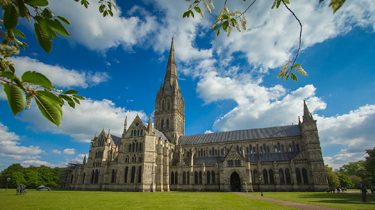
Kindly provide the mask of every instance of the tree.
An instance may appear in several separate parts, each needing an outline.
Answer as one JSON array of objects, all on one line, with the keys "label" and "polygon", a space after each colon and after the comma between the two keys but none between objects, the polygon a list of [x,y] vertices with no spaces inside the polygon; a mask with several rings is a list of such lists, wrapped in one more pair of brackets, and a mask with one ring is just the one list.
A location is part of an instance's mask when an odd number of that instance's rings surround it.
[{"label": "tree", "polygon": [[351,162],[340,167],[338,171],[343,174],[347,175],[348,176],[357,176],[362,178],[363,180],[367,175],[365,165],[365,161],[363,160],[362,160],[355,162]]},{"label": "tree", "polygon": [[336,173],[338,177],[340,186],[343,187],[350,188],[354,187],[353,184],[353,183],[349,176],[345,174],[337,172]]},{"label": "tree", "polygon": [[329,188],[332,189],[333,189],[337,188],[340,184],[338,176],[336,174],[331,167],[329,167],[326,165],[327,176]]},{"label": "tree", "polygon": [[[20,50],[25,50],[28,44],[23,40],[26,38],[23,32],[17,28],[19,21],[24,20],[34,23],[34,32],[38,42],[45,52],[50,53],[52,49],[52,41],[59,36],[69,36],[69,33],[64,26],[71,24],[66,18],[55,14],[48,6],[49,0],[0,0],[3,16],[0,22],[1,27],[0,33],[3,42],[0,45],[0,85],[2,85],[7,97],[8,103],[13,114],[16,115],[25,109],[30,107],[31,100],[34,100],[42,115],[51,122],[56,125],[60,125],[62,118],[62,106],[67,104],[73,108],[84,99],[76,90],[70,90],[64,91],[57,89],[46,76],[34,70],[26,71],[21,77],[17,76],[15,68],[10,58],[18,54]],[[96,0],[100,3],[99,11],[104,17],[108,15],[113,16],[112,10],[113,6],[112,0]],[[89,0],[74,0],[87,8],[89,5]]]},{"label": "tree", "polygon": [[[246,26],[247,22],[245,15],[251,7],[255,4],[256,0],[247,1],[247,5],[244,10],[231,10],[227,4],[227,0],[224,0],[223,6],[218,14],[214,19],[212,26],[213,31],[215,31],[217,36],[220,36],[221,31],[225,32],[229,36],[232,31],[236,30],[240,32],[246,30]],[[297,72],[305,77],[307,75],[306,71],[303,69],[301,64],[296,63],[300,52],[302,40],[302,32],[303,26],[301,21],[293,11],[288,5],[290,5],[290,0],[274,0],[269,2],[272,9],[278,9],[281,5],[287,9],[293,16],[298,23],[300,28],[299,35],[299,40],[298,47],[293,58],[285,63],[282,67],[278,75],[280,77],[286,79],[286,80],[290,78],[295,81],[297,81],[297,75],[293,72]],[[192,3],[189,6],[187,11],[183,13],[183,18],[195,17],[195,12],[204,17],[203,7],[207,12],[212,14],[212,12],[215,8],[212,0],[186,0]],[[341,8],[341,7],[345,2],[345,0],[330,0],[329,5],[334,13]],[[326,0],[318,0],[320,4]],[[245,2],[247,0],[242,0]]]},{"label": "tree", "polygon": [[373,182],[375,182],[375,146],[374,148],[366,150],[366,151],[368,155],[364,163],[365,168],[369,176],[369,179]]}]

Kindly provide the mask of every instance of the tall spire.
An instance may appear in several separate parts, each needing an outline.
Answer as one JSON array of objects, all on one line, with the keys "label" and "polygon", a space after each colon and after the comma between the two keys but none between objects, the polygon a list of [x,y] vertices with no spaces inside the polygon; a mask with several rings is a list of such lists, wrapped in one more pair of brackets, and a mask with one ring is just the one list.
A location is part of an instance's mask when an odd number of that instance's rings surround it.
[{"label": "tall spire", "polygon": [[304,122],[309,120],[313,120],[313,118],[311,112],[310,112],[306,103],[306,100],[304,100],[304,109],[303,120]]},{"label": "tall spire", "polygon": [[167,66],[164,82],[164,86],[166,86],[168,84],[172,86],[176,85],[178,88],[177,73],[175,61],[174,44],[174,38],[172,37],[171,45],[170,50]]}]

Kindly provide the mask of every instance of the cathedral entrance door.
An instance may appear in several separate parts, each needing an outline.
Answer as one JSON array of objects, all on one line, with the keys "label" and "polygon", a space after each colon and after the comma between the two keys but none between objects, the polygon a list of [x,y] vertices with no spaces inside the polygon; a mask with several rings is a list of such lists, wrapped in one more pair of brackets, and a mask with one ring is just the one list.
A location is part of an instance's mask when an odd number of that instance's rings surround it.
[{"label": "cathedral entrance door", "polygon": [[241,190],[241,183],[239,174],[237,172],[233,172],[230,177],[230,179],[231,191],[236,192],[240,192]]}]

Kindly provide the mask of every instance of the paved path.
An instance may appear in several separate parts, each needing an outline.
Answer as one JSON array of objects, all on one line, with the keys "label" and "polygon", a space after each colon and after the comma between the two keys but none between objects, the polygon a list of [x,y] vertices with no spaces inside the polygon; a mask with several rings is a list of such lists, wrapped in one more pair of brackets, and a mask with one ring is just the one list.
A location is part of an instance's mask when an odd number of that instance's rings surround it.
[{"label": "paved path", "polygon": [[245,193],[242,193],[236,192],[237,195],[247,197],[256,199],[270,202],[281,205],[289,207],[296,208],[302,210],[335,210],[332,208],[322,206],[318,206],[309,204],[295,202],[289,201],[280,200],[272,198],[266,197],[256,196]]}]

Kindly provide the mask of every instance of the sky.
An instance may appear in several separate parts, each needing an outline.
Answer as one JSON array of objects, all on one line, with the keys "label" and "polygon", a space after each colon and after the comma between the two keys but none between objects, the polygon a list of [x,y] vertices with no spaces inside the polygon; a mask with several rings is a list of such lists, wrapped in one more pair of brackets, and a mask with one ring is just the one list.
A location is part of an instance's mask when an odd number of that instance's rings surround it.
[{"label": "sky", "polygon": [[[187,1],[149,0],[117,1],[113,17],[102,17],[94,0],[87,9],[72,1],[50,0],[50,6],[55,14],[66,17],[71,23],[67,30],[72,34],[68,38],[60,37],[53,42],[53,51],[48,55],[38,45],[30,23],[22,21],[18,27],[27,35],[28,48],[12,59],[19,75],[28,70],[38,71],[46,75],[58,89],[76,89],[87,99],[74,109],[64,106],[62,124],[57,128],[41,116],[35,105],[16,116],[12,115],[2,90],[0,90],[0,171],[13,163],[20,163],[24,166],[34,165],[63,166],[69,162],[81,162],[84,155],[88,153],[90,140],[103,129],[115,135],[121,135],[125,117],[130,121],[138,114],[145,122],[154,110],[155,97],[164,77],[171,39],[174,37],[177,67],[180,87],[185,100],[186,135],[211,132],[296,124],[301,113],[305,99],[317,122],[325,164],[337,168],[346,163],[365,158],[365,150],[375,146],[375,70],[375,0],[347,1],[337,13],[333,14],[326,1],[322,4],[309,0],[292,1],[290,6],[303,23],[302,51],[298,61],[308,73],[307,77],[299,76],[298,82],[276,78],[280,67],[293,56],[298,44],[298,24],[285,8],[273,9],[270,1],[258,1],[246,12],[247,30],[243,32],[232,32],[228,38],[224,33],[217,38],[211,27],[214,15],[207,15],[203,18],[183,19],[182,15],[189,5]],[[230,8],[244,10],[249,1],[227,1]],[[222,7],[220,1],[214,1],[216,7],[214,14]]]}]

